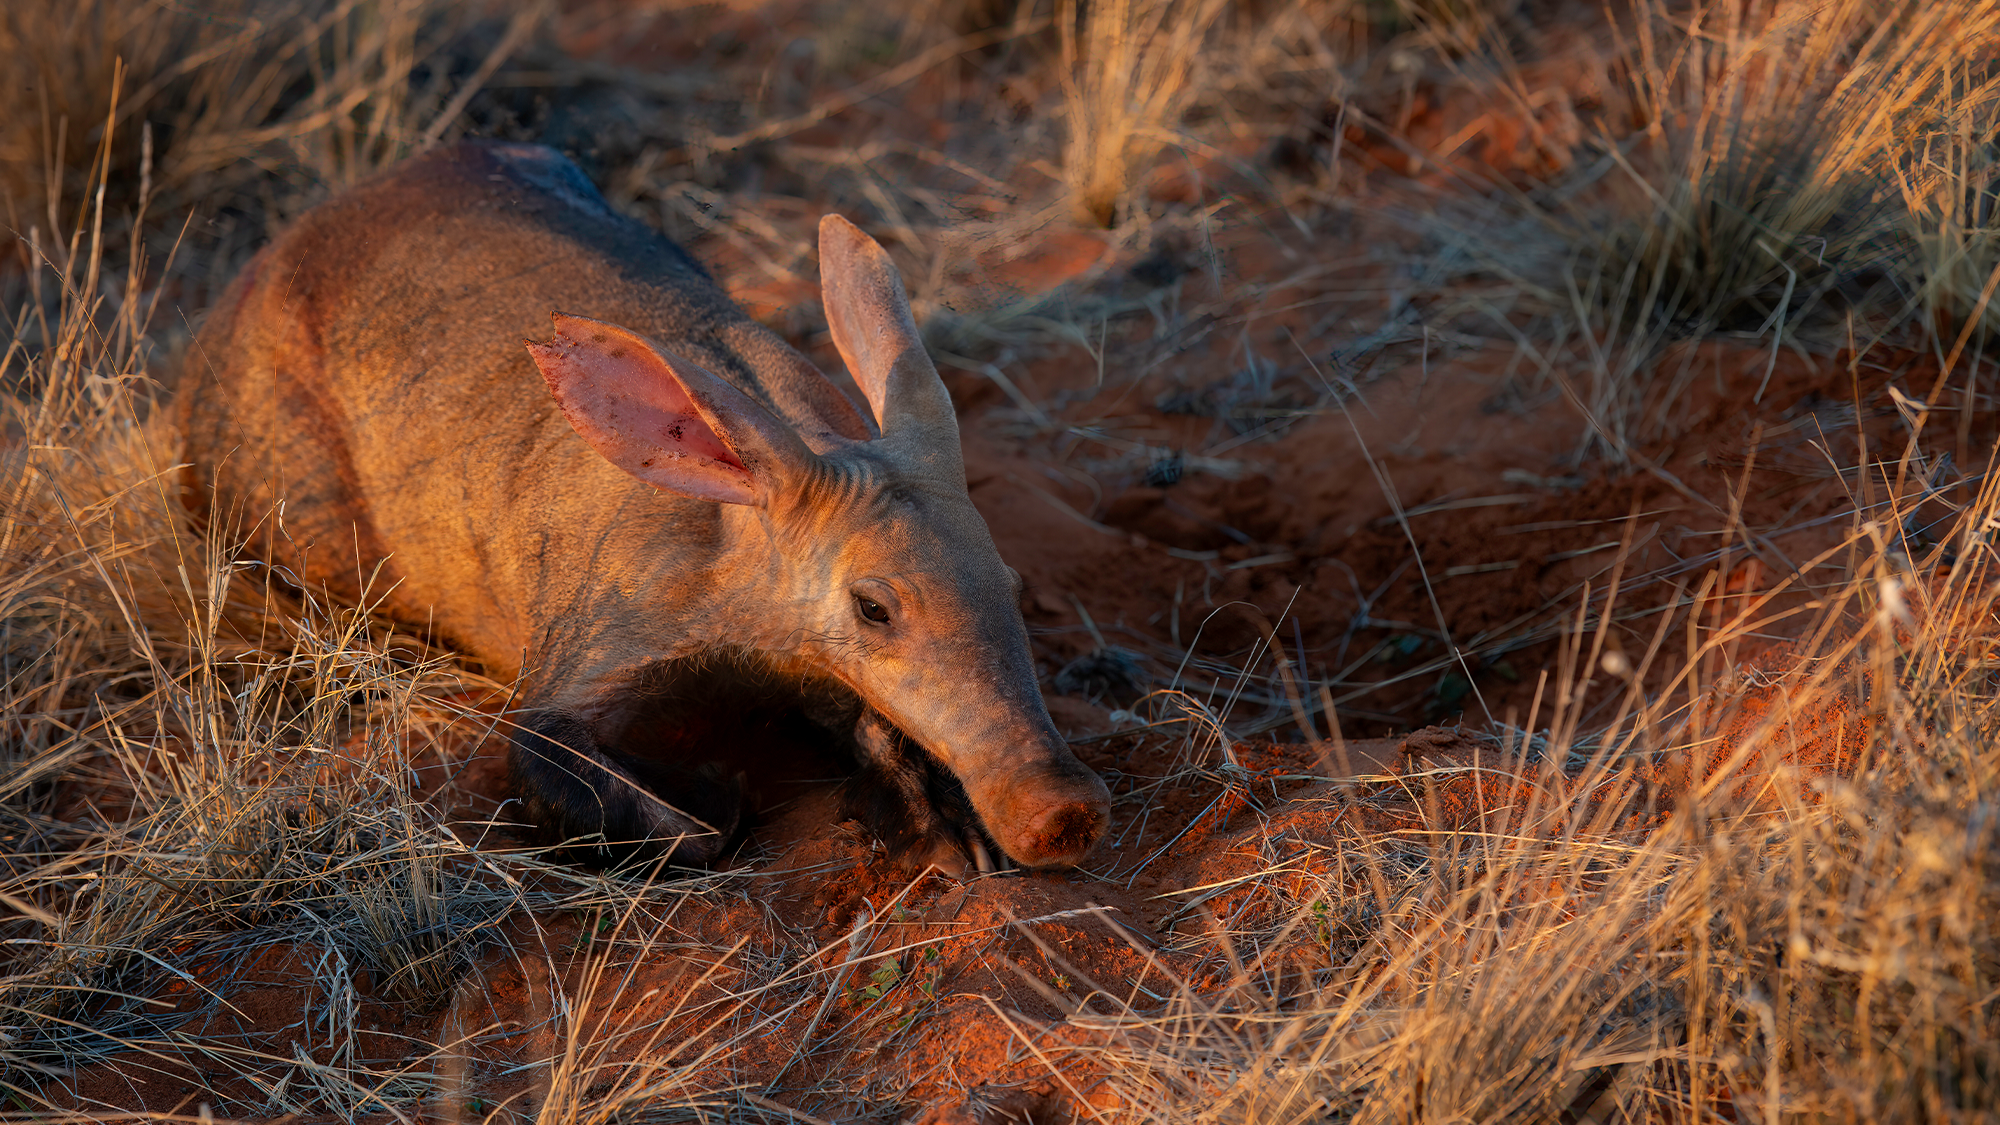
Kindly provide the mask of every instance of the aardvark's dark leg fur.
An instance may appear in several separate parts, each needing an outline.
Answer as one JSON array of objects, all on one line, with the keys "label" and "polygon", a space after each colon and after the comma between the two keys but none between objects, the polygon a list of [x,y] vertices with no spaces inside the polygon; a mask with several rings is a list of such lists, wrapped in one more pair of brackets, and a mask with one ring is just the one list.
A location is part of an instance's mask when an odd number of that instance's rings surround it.
[{"label": "aardvark's dark leg fur", "polygon": [[861,769],[847,782],[843,798],[843,815],[858,820],[875,834],[893,855],[912,868],[932,863],[948,871],[964,870],[973,845],[988,848],[993,858],[1001,855],[986,836],[960,782],[925,751],[872,711],[858,721],[853,733]]},{"label": "aardvark's dark leg fur", "polygon": [[552,842],[576,841],[579,858],[600,862],[665,855],[678,865],[708,865],[734,841],[742,804],[739,786],[701,771],[675,770],[630,759],[602,745],[579,716],[563,711],[528,712],[512,737],[510,764],[515,792],[523,806],[522,817]]}]

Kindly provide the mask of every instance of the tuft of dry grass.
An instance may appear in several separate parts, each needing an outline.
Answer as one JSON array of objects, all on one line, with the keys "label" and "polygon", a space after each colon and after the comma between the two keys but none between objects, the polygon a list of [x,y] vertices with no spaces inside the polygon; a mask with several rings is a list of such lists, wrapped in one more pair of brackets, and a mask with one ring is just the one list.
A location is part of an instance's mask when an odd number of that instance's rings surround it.
[{"label": "tuft of dry grass", "polygon": [[1605,119],[1561,181],[1525,195],[1515,191],[1420,223],[1517,283],[1543,307],[1549,354],[1578,357],[1588,376],[1564,387],[1593,428],[1585,449],[1624,462],[1635,445],[1669,437],[1692,369],[1660,360],[1675,341],[1721,336],[1754,341],[1770,350],[1767,379],[1781,350],[1823,351],[1853,338],[1935,341],[1942,356],[1978,308],[1995,260],[1988,242],[1990,160],[1979,131],[2000,109],[2000,90],[1989,62],[2000,39],[2000,6],[1845,0],[1819,5],[1784,3],[1665,5],[1646,0],[1619,19],[1617,114]]},{"label": "tuft of dry grass", "polygon": [[1895,250],[1888,177],[1916,127],[1937,118],[1967,93],[1958,77],[2000,27],[2000,10],[1983,4],[1951,12],[1920,4],[1883,4],[1853,1],[1809,7],[1767,4],[1698,8],[1684,17],[1661,6],[1639,11],[1634,81],[1647,127],[1640,157],[1656,162],[1656,175],[1630,165],[1630,174],[1654,206],[1642,222],[1613,236],[1614,257],[1628,263],[1613,294],[1660,330],[1779,332],[1836,289],[1851,288]]},{"label": "tuft of dry grass", "polygon": [[[9,78],[0,93],[0,224],[41,248],[23,251],[21,269],[0,272],[10,304],[19,275],[32,272],[53,231],[87,230],[95,222],[122,236],[126,220],[145,225],[138,198],[148,197],[155,215],[202,206],[208,215],[289,213],[415,150],[456,134],[468,104],[505,60],[522,47],[547,7],[538,1],[507,10],[433,0],[227,0],[189,5],[136,0],[21,0],[0,7],[0,56],[10,60]],[[224,246],[206,280],[219,289],[242,244]],[[225,227],[207,233],[246,241],[256,232]]]},{"label": "tuft of dry grass", "polygon": [[1987,76],[1982,83],[1961,75],[1963,86],[1950,110],[1909,141],[1905,159],[1897,170],[1901,201],[1911,243],[1915,292],[1908,297],[1912,312],[1942,350],[1963,346],[1974,334],[1985,341],[2000,324],[2000,310],[1994,306],[1995,270],[2000,268],[2000,199],[1994,182],[2000,173],[1990,141],[2000,118],[2000,76]]},{"label": "tuft of dry grass", "polygon": [[1071,212],[1080,223],[1112,227],[1129,201],[1134,175],[1176,139],[1173,131],[1195,92],[1187,83],[1199,51],[1223,8],[1222,0],[1106,0],[1085,5],[1065,0],[1058,10],[1066,131],[1062,169]]},{"label": "tuft of dry grass", "polygon": [[1820,6],[1773,4],[1700,6],[1685,15],[1653,4],[1638,9],[1632,74],[1637,102],[1648,123],[1643,142],[1630,157],[1614,147],[1628,183],[1644,194],[1635,220],[1612,228],[1593,274],[1571,290],[1579,310],[1602,309],[1598,346],[1617,338],[1628,345],[1593,389],[1613,447],[1660,428],[1656,419],[1631,434],[1615,420],[1640,412],[1634,369],[1666,339],[1723,332],[1768,340],[1772,353],[1848,311],[1868,324],[1902,312],[1897,291],[1932,288],[1931,263],[1912,253],[1895,186],[1896,170],[1913,164],[1923,139],[1943,122],[1992,111],[1996,89],[1971,78],[2000,37],[2000,5],[1939,6],[1845,0]]}]

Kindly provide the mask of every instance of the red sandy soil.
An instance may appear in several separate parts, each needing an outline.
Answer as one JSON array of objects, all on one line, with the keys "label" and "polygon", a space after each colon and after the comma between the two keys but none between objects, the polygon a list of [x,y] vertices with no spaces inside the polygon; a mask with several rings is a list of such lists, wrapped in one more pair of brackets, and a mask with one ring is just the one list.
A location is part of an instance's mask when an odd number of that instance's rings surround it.
[{"label": "red sandy soil", "polygon": [[[1620,610],[1642,611],[1712,582],[1719,612],[1828,571],[1792,572],[1848,535],[1866,460],[1899,456],[1908,430],[1889,388],[1922,398],[1936,369],[1913,357],[1793,354],[1711,342],[1662,359],[1659,371],[1689,371],[1666,432],[1640,436],[1627,463],[1577,457],[1588,431],[1570,397],[1588,385],[1580,360],[1538,381],[1510,343],[1427,326],[1344,370],[1330,355],[1301,353],[1330,290],[1383,285],[1387,269],[1370,249],[1409,241],[1399,227],[1358,216],[1335,236],[1287,229],[1284,215],[1234,210],[1156,284],[1103,234],[1065,227],[969,262],[992,287],[1030,293],[1073,281],[1080,296],[1160,293],[1202,311],[1162,336],[1144,313],[1103,324],[1102,358],[1060,347],[1005,368],[1038,417],[987,376],[953,370],[972,496],[1028,587],[1023,602],[1053,712],[1118,795],[1110,837],[1080,870],[956,879],[901,870],[852,823],[838,823],[833,785],[809,785],[762,821],[715,890],[683,899],[659,932],[600,934],[597,917],[518,919],[450,996],[412,1005],[362,991],[358,1056],[388,1061],[470,1034],[462,1065],[422,1113],[471,1120],[499,1106],[530,1115],[546,1093],[547,1071],[512,1069],[560,1050],[549,1024],[552,988],[577,998],[593,957],[611,957],[612,979],[581,1010],[625,1027],[667,1017],[655,1054],[680,1043],[680,1060],[769,1016],[773,1022],[699,1072],[690,1088],[747,1088],[776,1122],[790,1109],[824,1119],[1051,1120],[1113,1100],[1091,1036],[1071,1015],[1222,984],[1232,969],[1205,938],[1212,927],[1265,934],[1317,895],[1332,849],[1355,834],[1478,827],[1527,793],[1575,786],[1553,763],[1506,760],[1494,743],[1458,733],[1500,719],[1546,727],[1551,699],[1530,722],[1541,677],[1558,669],[1557,630],[1616,579]],[[232,970],[231,1013],[189,1031],[286,1056],[307,1039],[314,949],[296,948]],[[75,1076],[75,1103],[252,1114],[264,1099],[211,1067],[114,1060]],[[834,371],[810,275],[779,285],[718,237],[694,244],[748,305]],[[1231,714],[1270,733],[1191,757],[1184,727],[1132,732],[1140,694],[1177,685],[1224,710],[1234,673],[1247,665],[1256,702]],[[456,776],[440,797],[481,815],[503,794],[496,749],[461,738],[433,769]],[[1340,743],[1317,713],[1299,731],[1267,645],[1313,682],[1338,675]],[[1545,171],[1530,129],[1493,119],[1472,151],[1503,171]],[[1786,744],[1812,770],[1845,767],[1856,719],[1831,714]],[[1628,826],[1667,814],[1690,775],[1685,761],[1642,770],[1623,783],[1654,788]],[[1101,675],[1062,695],[1056,677],[1101,641],[1130,652],[1133,676]],[[1461,133],[1471,109],[1411,87],[1404,128]],[[1609,645],[1636,658],[1651,644],[1657,617],[1637,616],[1613,629]],[[1785,688],[1766,685],[1729,729],[1739,736]],[[788,983],[739,1003],[731,994],[772,977],[789,964]],[[1350,318],[1357,336],[1387,319],[1381,305]],[[1239,394],[1249,362],[1267,365],[1257,395]],[[1337,936],[1314,947],[1321,966],[1342,956]],[[1147,474],[1178,452],[1181,474]],[[1597,676],[1596,696],[1615,700],[1613,680]]]}]

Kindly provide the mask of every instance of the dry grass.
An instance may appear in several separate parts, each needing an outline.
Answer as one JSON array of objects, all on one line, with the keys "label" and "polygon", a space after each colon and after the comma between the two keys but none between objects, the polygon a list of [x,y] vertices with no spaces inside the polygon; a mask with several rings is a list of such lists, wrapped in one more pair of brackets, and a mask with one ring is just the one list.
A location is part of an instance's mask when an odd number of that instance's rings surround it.
[{"label": "dry grass", "polygon": [[[139,122],[150,123],[158,149],[154,163],[155,188],[166,206],[183,208],[199,193],[263,176],[340,185],[446,132],[468,88],[465,74],[452,74],[453,52],[477,69],[485,62],[467,39],[482,10],[421,0],[233,0],[191,7],[108,0],[65,4],[30,0],[0,13],[0,50],[17,63],[0,110],[13,123],[0,147],[0,189],[34,222],[61,198],[75,200],[100,159],[110,159],[111,183],[136,184],[141,147]],[[486,43],[490,51],[517,48],[519,35]],[[99,149],[112,133],[122,138],[108,156]],[[63,169],[68,182],[48,183],[50,167]]]},{"label": "dry grass", "polygon": [[180,230],[159,218],[205,211],[199,253],[182,259],[183,275],[213,291],[221,287],[269,214],[286,215],[417,149],[457,133],[468,103],[539,23],[545,5],[531,2],[508,10],[431,0],[226,0],[195,5],[126,0],[25,0],[0,7],[0,56],[9,59],[9,79],[0,93],[0,223],[22,239],[17,268],[0,269],[0,294],[16,309],[19,283],[39,266],[36,255],[51,252],[52,232],[97,229],[115,250],[133,227],[148,230],[163,257]]},{"label": "dry grass", "polygon": [[[1587,374],[1556,381],[1592,427],[1579,456],[1627,461],[1636,446],[1673,437],[1694,372],[1686,363],[1663,360],[1677,342],[1718,337],[1752,341],[1768,350],[1767,379],[1781,353],[1824,354],[1852,342],[1926,346],[1956,361],[1989,311],[1994,252],[1989,201],[1992,164],[1981,130],[2000,110],[2000,90],[1989,62],[2000,36],[2000,7],[1849,0],[1817,5],[1783,3],[1667,5],[1646,1],[1610,10],[1617,47],[1604,66],[1614,79],[1591,126],[1552,182],[1522,190],[1518,182],[1446,199],[1412,221],[1431,237],[1433,257],[1463,252],[1531,297],[1512,316],[1531,336],[1543,379],[1556,363]],[[1430,30],[1457,80],[1519,105],[1529,84],[1500,23],[1477,20],[1456,24],[1474,40]],[[1446,274],[1437,295],[1447,299],[1462,275]]]},{"label": "dry grass", "polygon": [[1108,0],[1086,6],[1066,2],[1057,15],[1062,47],[1061,75],[1067,123],[1063,171],[1072,211],[1079,221],[1112,226],[1133,187],[1133,176],[1176,139],[1173,131],[1194,92],[1187,82],[1209,31],[1223,9],[1222,0]]},{"label": "dry grass", "polygon": [[1957,93],[1956,105],[1911,140],[1898,179],[1919,286],[1910,300],[1914,313],[1942,349],[1958,347],[1975,332],[1982,341],[1989,338],[2000,317],[1993,304],[1994,268],[2000,265],[2000,213],[1996,213],[1994,154],[1988,141],[2000,108],[1992,77]]},{"label": "dry grass", "polygon": [[[1913,563],[1874,523],[1854,528],[1851,577],[1828,588],[1806,645],[1784,663],[1735,670],[1725,653],[1767,624],[1776,595],[1725,610],[1699,597],[1659,637],[1687,636],[1674,691],[1623,699],[1620,720],[1590,748],[1571,741],[1604,670],[1642,680],[1625,658],[1606,659],[1610,616],[1580,620],[1550,691],[1549,740],[1503,739],[1483,769],[1524,783],[1497,796],[1476,830],[1455,823],[1378,835],[1355,828],[1240,884],[1233,917],[1262,914],[1260,926],[1226,928],[1218,916],[1190,939],[1227,977],[1220,989],[1178,985],[1164,1009],[1112,990],[1071,997],[1100,1043],[1076,1052],[1113,1073],[1121,1114],[1145,1121],[1449,1121],[1980,1120],[1999,1103],[2000,1032],[1989,1009],[2000,975],[2000,945],[1985,922],[2000,903],[2000,840],[1987,795],[2000,773],[1992,624],[2000,557],[1979,532],[2000,501],[1991,487],[1953,523],[1959,561],[1944,574]],[[1321,798],[1358,815],[1372,798],[1365,788]],[[1742,723],[1737,702],[1775,684],[1754,722]],[[1828,773],[1829,754],[1855,765]]]},{"label": "dry grass", "polygon": [[1605,156],[1579,177],[1609,174],[1604,186],[1623,201],[1607,219],[1601,207],[1573,206],[1556,236],[1584,253],[1562,279],[1541,278],[1559,308],[1579,328],[1592,379],[1573,391],[1595,427],[1594,443],[1621,460],[1634,442],[1655,440],[1673,431],[1673,408],[1692,373],[1657,362],[1665,343],[1720,334],[1758,340],[1771,350],[1831,348],[1858,329],[1865,340],[1899,332],[1919,313],[1918,329],[1954,333],[1976,303],[1992,253],[1983,238],[1986,156],[1964,140],[2000,106],[1988,60],[2000,35],[2000,7],[1842,0],[1829,4],[1636,5],[1629,22],[1628,96],[1642,130],[1631,138],[1600,137]]},{"label": "dry grass", "polygon": [[[537,941],[555,912],[584,909],[611,919],[608,938],[548,995],[534,1115],[550,1123],[746,1113],[743,1091],[705,1088],[710,1065],[799,1010],[833,1004],[867,945],[836,943],[742,980],[706,1039],[663,1043],[671,1016],[626,1023],[627,966],[652,954],[675,902],[710,885],[608,881],[495,847],[449,815],[454,794],[424,777],[484,720],[462,701],[491,686],[361,609],[303,602],[180,511],[153,372],[176,337],[144,239],[120,240],[208,192],[321,191],[456,128],[467,97],[529,25],[518,20],[462,52],[468,23],[434,3],[254,5],[189,12],[98,0],[0,11],[0,45],[36,75],[4,93],[0,180],[26,251],[11,281],[6,442],[0,460],[0,864],[0,1084],[22,1108],[59,1098],[72,1070],[113,1053],[170,1071],[195,1059],[256,1089],[234,1112],[406,1120],[456,1105],[499,1121],[516,1109],[479,1104],[467,1044],[486,1031],[458,1014],[478,954],[508,941],[555,980],[574,965]],[[1844,578],[1811,591],[1817,614],[1793,665],[1742,669],[1730,655],[1778,606],[1688,594],[1636,674],[1606,643],[1618,617],[1584,589],[1541,713],[1495,739],[1491,768],[1528,782],[1482,824],[1321,840],[1310,879],[1272,870],[1244,886],[1262,913],[1186,936],[1224,984],[1174,983],[1163,1007],[1103,992],[1075,997],[1076,1057],[1110,1072],[1118,1117],[1158,1121],[1975,1120],[1995,1109],[2000,1042],[1990,999],[2000,982],[1996,724],[1993,525],[2000,503],[1991,484],[1934,538],[1955,552],[1951,567],[1895,535],[1907,513],[1894,503],[1852,529]],[[1920,330],[1942,356],[1985,345],[1999,260],[1989,188],[1995,86],[1983,69],[2000,7],[1839,3],[1643,9],[1629,26],[1644,133],[1605,141],[1610,181],[1639,200],[1567,225],[1575,287],[1540,279],[1568,325],[1547,348],[1582,347],[1594,383],[1573,390],[1614,457],[1670,422],[1676,374],[1649,366],[1667,338],[1734,331],[1784,348],[1850,313],[1873,332]],[[1130,193],[1206,90],[1193,57],[1224,15],[1220,0],[1119,0],[1059,14],[1062,203],[1095,226],[1133,219]],[[232,972],[270,954],[308,962],[314,1033],[287,1056],[194,1035],[228,1006]],[[1244,49],[1330,69],[1368,46],[1351,11],[1293,3]],[[361,1049],[357,1013],[375,996],[452,1007],[437,1040],[391,1066]],[[1862,714],[1838,774],[1788,764],[1803,715]],[[1218,786],[1241,785],[1213,710],[1187,704],[1184,758]],[[1281,661],[1251,701],[1311,729],[1315,720]],[[1467,50],[1498,24],[1490,12],[1456,3],[1424,10]],[[1784,684],[1764,722],[1733,729],[1759,678]],[[1635,686],[1664,668],[1673,686],[1649,695]],[[1609,690],[1611,722],[1584,722]],[[767,255],[775,277],[803,263]]]}]

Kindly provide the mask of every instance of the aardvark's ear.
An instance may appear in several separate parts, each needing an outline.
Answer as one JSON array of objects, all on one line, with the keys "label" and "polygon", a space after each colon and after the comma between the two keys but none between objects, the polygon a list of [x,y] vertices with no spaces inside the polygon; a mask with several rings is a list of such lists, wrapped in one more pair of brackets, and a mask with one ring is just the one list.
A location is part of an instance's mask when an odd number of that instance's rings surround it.
[{"label": "aardvark's ear", "polygon": [[959,459],[957,423],[952,401],[923,344],[897,270],[881,246],[845,218],[827,214],[820,223],[819,238],[823,301],[834,343],[873,411],[885,440],[925,451],[948,450],[951,461]]},{"label": "aardvark's ear", "polygon": [[740,504],[767,504],[781,484],[814,456],[791,428],[733,386],[689,360],[674,355],[634,331],[607,323],[557,312],[554,337],[549,343],[525,342],[560,408],[576,431],[609,462],[652,486],[694,498]]}]

